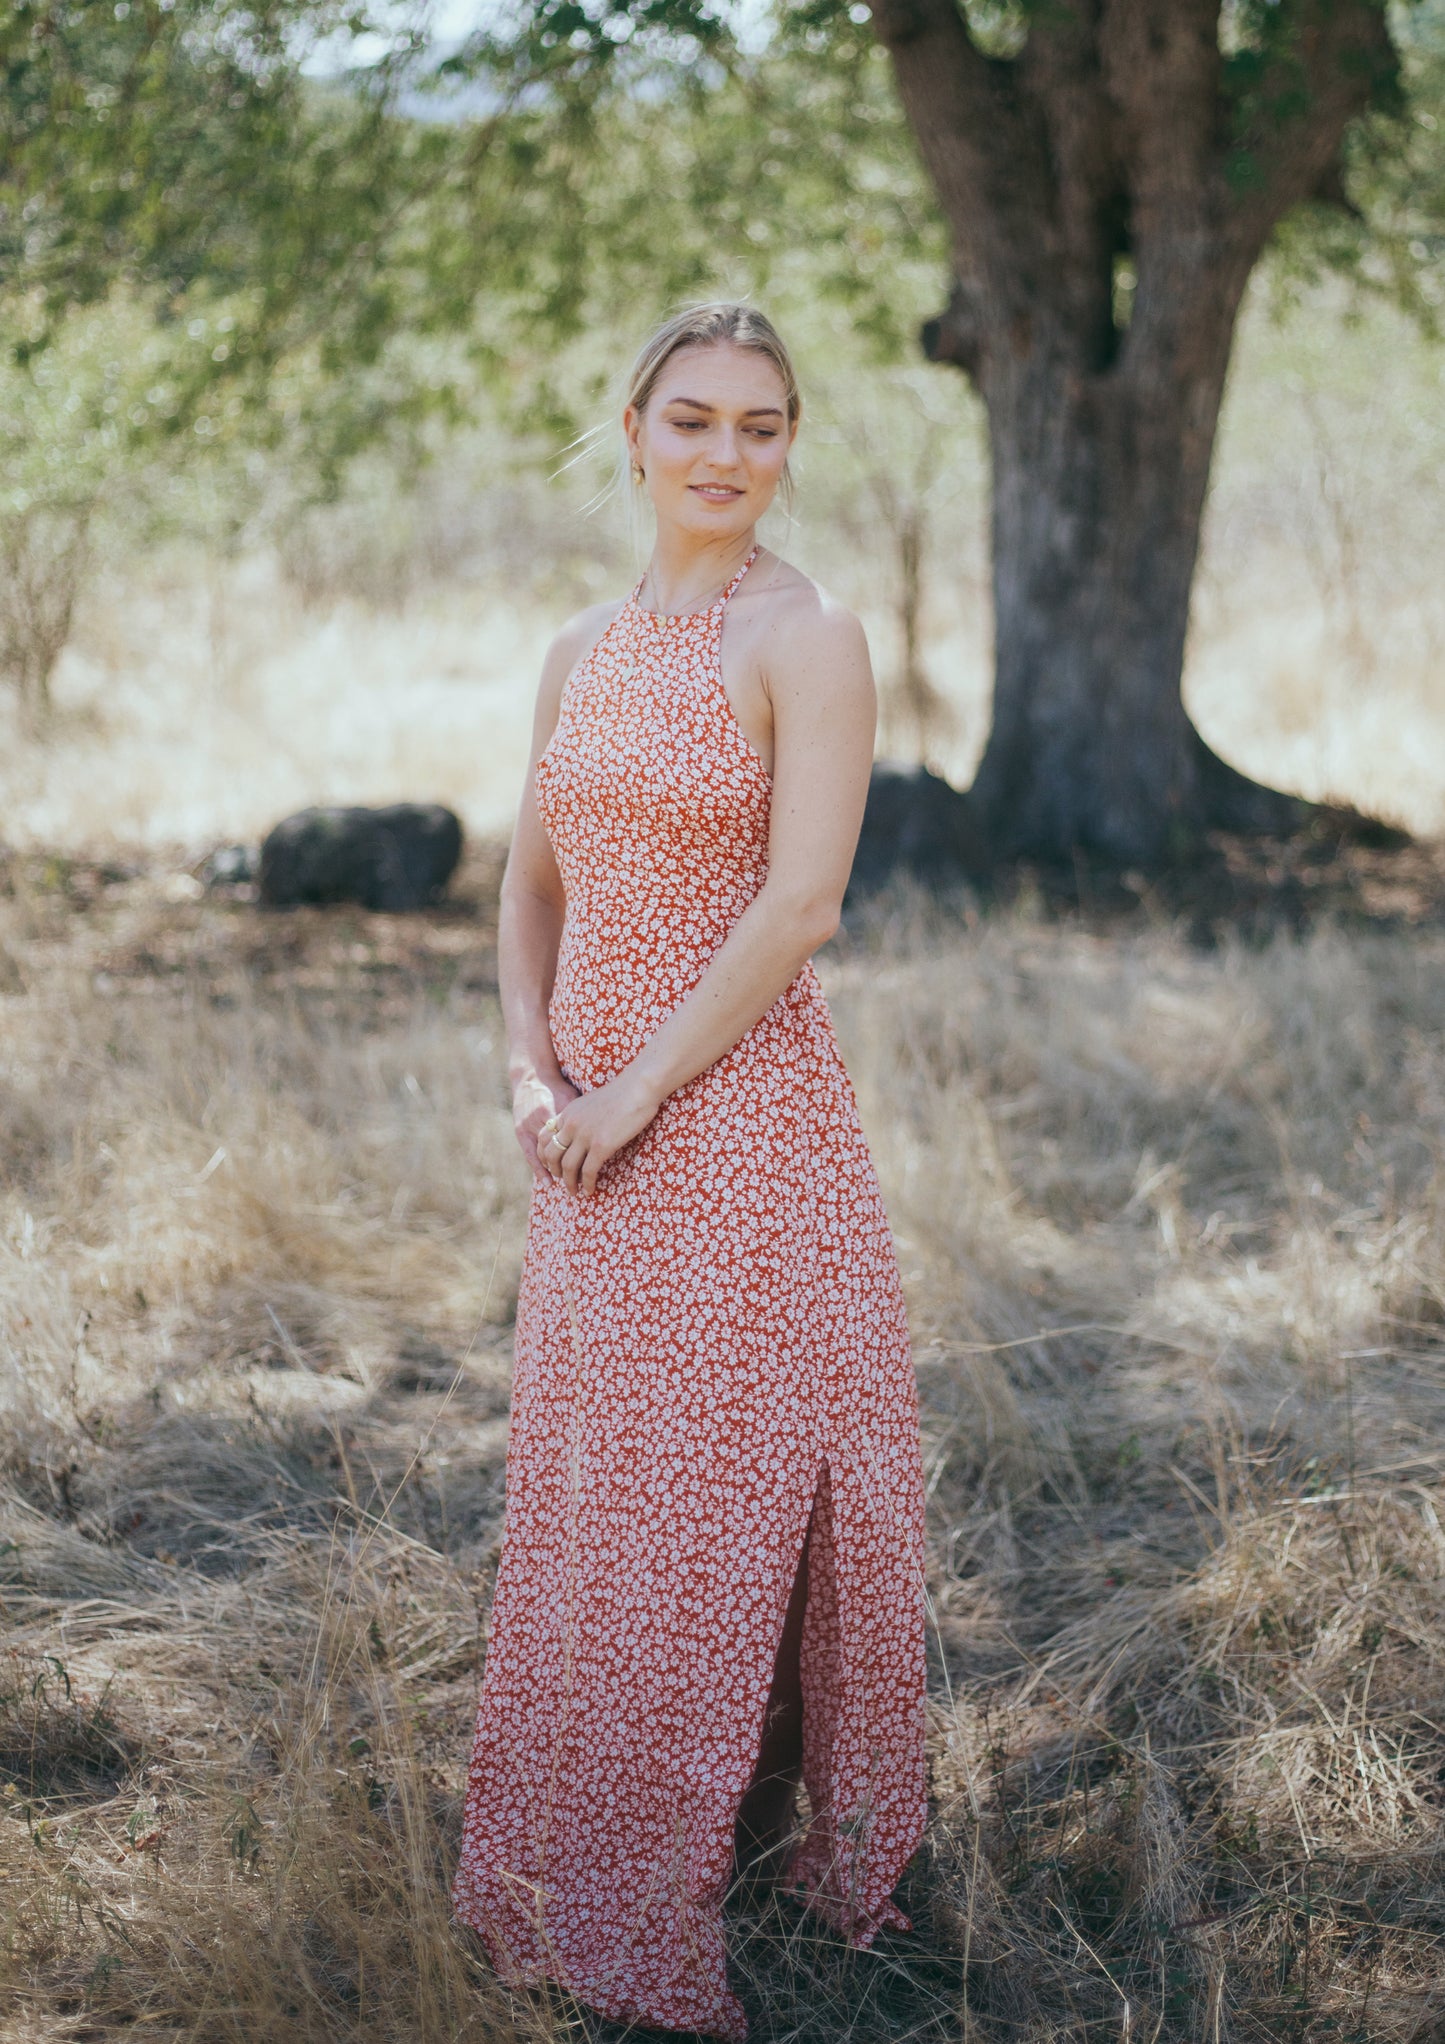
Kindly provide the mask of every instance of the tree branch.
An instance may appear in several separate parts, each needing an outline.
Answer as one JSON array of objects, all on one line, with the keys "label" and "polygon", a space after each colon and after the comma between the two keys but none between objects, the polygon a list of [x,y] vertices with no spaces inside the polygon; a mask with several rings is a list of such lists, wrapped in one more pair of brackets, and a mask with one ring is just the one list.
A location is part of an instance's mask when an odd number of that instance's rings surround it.
[{"label": "tree branch", "polygon": [[926,360],[959,368],[977,385],[981,370],[986,334],[985,320],[976,296],[955,279],[947,306],[942,313],[924,322],[918,336]]},{"label": "tree branch", "polygon": [[1128,166],[1133,239],[1148,241],[1165,209],[1175,219],[1197,213],[1205,198],[1218,149],[1220,125],[1220,57],[1218,36],[1221,0],[1106,0],[1099,40],[1105,88],[1115,113],[1118,153]]},{"label": "tree branch", "polygon": [[1036,243],[1046,159],[1014,88],[1014,65],[987,57],[973,41],[956,0],[869,0],[875,32],[891,57],[900,96],[953,236],[956,271],[992,298],[1006,293],[1006,274],[998,259],[1005,250]]},{"label": "tree branch", "polygon": [[1219,187],[1236,232],[1259,249],[1282,216],[1317,190],[1337,158],[1341,139],[1350,121],[1396,86],[1399,62],[1381,0],[1295,0],[1278,8],[1278,21],[1267,50],[1242,53],[1226,67],[1225,85],[1233,88],[1235,123],[1233,142],[1219,166]]}]

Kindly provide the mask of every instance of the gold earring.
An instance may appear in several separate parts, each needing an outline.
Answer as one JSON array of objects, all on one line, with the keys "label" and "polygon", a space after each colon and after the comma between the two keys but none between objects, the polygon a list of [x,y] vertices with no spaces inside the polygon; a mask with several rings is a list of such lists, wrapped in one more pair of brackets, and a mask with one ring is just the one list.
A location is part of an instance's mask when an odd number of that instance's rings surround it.
[{"label": "gold earring", "polygon": [[645,480],[645,473],[641,465],[634,460],[631,469],[631,478],[634,485],[641,487]]}]

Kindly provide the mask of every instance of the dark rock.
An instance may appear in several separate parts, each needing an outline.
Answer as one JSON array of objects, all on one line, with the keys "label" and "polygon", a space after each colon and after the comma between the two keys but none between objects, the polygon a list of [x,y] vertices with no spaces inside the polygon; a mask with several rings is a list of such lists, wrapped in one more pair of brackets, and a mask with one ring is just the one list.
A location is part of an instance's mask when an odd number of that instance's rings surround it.
[{"label": "dark rock", "polygon": [[377,808],[311,808],[286,819],[271,830],[260,850],[260,899],[270,906],[355,902],[370,910],[396,912],[423,907],[439,899],[462,854],[463,832],[457,816],[442,805],[406,804]]},{"label": "dark rock", "polygon": [[879,762],[873,768],[861,832],[848,889],[851,898],[883,887],[895,874],[902,873],[942,888],[985,872],[990,864],[986,843],[968,796],[927,768]]}]

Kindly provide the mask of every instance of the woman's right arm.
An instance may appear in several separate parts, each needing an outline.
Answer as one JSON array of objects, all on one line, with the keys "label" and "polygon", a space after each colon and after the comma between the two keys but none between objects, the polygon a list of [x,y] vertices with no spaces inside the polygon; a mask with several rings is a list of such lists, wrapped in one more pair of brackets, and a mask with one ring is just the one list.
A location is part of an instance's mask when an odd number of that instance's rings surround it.
[{"label": "woman's right arm", "polygon": [[598,606],[569,621],[549,647],[542,668],[525,783],[501,887],[498,944],[499,991],[507,1042],[515,1131],[530,1168],[542,1175],[536,1145],[542,1125],[578,1094],[560,1070],[550,1032],[548,1006],[553,987],[565,909],[561,877],[536,804],[534,771],[556,727],[563,688],[572,670],[598,640],[616,612],[616,606]]}]

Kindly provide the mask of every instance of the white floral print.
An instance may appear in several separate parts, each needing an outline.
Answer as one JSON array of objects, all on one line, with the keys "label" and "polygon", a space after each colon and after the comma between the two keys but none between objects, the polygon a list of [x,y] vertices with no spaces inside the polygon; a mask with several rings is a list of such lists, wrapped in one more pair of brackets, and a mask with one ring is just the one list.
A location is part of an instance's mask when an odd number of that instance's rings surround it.
[{"label": "white floral print", "polygon": [[[727,1979],[720,1907],[731,1872],[734,1818],[754,1767],[784,1613],[815,1500],[803,1642],[804,1778],[811,1819],[786,1883],[857,1946],[907,1922],[889,1897],[924,1828],[922,1497],[916,1390],[894,1249],[851,1089],[816,972],[807,964],[772,1008],[717,1062],[671,1095],[647,1129],[608,1163],[590,1200],[544,1178],[534,1186],[518,1311],[505,1537],[491,1624],[453,1901],[509,1983],[558,1982],[607,2017],[743,2040],[747,2022]],[[536,795],[566,889],[566,916],[549,1019],[561,1068],[583,1090],[617,1073],[691,989],[766,876],[771,783],[724,693],[719,655],[725,606],[753,558],[709,609],[669,619],[642,610],[636,590],[565,688],[557,728],[536,769]]]}]

